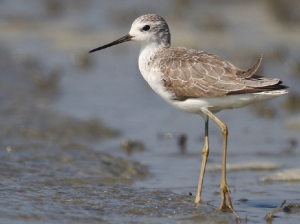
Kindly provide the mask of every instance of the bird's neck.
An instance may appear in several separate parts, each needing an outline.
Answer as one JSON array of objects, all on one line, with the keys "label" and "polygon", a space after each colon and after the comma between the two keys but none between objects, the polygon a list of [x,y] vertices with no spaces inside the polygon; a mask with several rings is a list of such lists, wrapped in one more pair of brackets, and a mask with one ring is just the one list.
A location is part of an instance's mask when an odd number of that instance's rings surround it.
[{"label": "bird's neck", "polygon": [[146,43],[142,44],[140,51],[139,57],[144,59],[150,57],[156,53],[158,51],[164,48],[169,48],[170,46],[170,44],[168,43],[164,43],[152,42],[150,43]]}]

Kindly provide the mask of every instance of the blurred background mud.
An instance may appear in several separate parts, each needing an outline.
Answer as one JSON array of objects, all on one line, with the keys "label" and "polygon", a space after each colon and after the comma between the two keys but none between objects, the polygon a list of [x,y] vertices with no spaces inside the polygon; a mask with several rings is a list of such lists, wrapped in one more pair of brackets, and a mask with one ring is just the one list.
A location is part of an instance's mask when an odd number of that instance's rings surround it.
[{"label": "blurred background mud", "polygon": [[277,213],[272,223],[296,223],[299,219],[300,187],[299,154],[300,128],[300,4],[298,0],[227,0],[200,1],[192,0],[142,1],[49,0],[0,0],[0,179],[0,222],[6,223],[235,223],[234,214],[217,212],[220,201],[219,188],[221,179],[222,135],[217,125],[210,123],[210,152],[207,171],[204,180],[202,204],[196,206],[190,193],[195,194],[198,181],[205,124],[199,116],[183,113],[168,105],[154,93],[140,75],[137,63],[139,48],[138,43],[126,43],[89,55],[87,51],[117,39],[127,34],[134,19],[143,14],[154,13],[163,16],[169,24],[173,46],[182,46],[210,52],[228,60],[242,69],[247,69],[263,54],[263,62],[257,74],[282,79],[285,85],[291,86],[288,95],[269,101],[236,110],[223,111],[217,116],[229,126],[228,163],[228,182],[236,211],[246,223],[265,223],[264,217],[285,199],[290,205]]}]

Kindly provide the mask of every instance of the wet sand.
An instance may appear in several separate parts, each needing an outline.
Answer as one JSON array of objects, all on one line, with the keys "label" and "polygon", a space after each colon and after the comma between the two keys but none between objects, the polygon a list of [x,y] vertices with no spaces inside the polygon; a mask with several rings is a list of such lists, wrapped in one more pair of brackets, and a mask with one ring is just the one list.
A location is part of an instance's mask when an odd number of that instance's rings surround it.
[{"label": "wet sand", "polygon": [[[210,127],[210,153],[203,188],[203,203],[195,206],[192,194],[196,192],[200,166],[204,131],[204,123],[200,117],[183,113],[172,108],[156,96],[140,76],[137,65],[139,46],[129,43],[108,49],[91,57],[87,52],[91,49],[116,39],[127,33],[133,19],[141,14],[151,11],[164,16],[171,28],[173,45],[194,48],[211,52],[229,60],[241,68],[247,68],[263,53],[264,59],[258,74],[282,79],[290,87],[290,95],[237,110],[222,111],[218,116],[229,126],[228,165],[228,180],[234,207],[244,223],[265,223],[264,217],[278,206],[284,199],[291,204],[275,214],[272,223],[296,223],[299,219],[299,140],[299,106],[300,58],[299,22],[296,14],[291,13],[283,20],[275,6],[280,5],[280,1],[247,1],[240,4],[233,0],[226,4],[220,2],[166,1],[159,7],[153,3],[138,4],[133,0],[125,6],[120,0],[115,3],[103,1],[73,1],[66,3],[59,1],[32,1],[26,5],[17,0],[0,3],[0,66],[0,107],[1,119],[0,142],[1,148],[0,181],[0,221],[4,223],[215,223],[233,223],[237,221],[232,213],[222,213],[217,210],[220,202],[219,188],[221,177],[220,169],[222,140],[219,128],[211,122]],[[293,9],[287,4],[282,13]]]}]

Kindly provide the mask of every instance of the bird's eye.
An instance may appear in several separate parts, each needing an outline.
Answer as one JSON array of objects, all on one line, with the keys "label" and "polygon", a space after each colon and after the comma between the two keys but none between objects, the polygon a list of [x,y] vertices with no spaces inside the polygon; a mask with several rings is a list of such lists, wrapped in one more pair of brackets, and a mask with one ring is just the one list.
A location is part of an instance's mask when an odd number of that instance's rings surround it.
[{"label": "bird's eye", "polygon": [[150,26],[149,25],[145,25],[142,30],[144,31],[148,31],[150,28]]}]

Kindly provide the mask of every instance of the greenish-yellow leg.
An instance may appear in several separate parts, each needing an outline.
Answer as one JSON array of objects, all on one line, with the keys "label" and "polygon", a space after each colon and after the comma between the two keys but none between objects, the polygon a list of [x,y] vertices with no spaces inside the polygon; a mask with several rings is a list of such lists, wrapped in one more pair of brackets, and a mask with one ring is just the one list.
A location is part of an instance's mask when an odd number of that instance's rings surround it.
[{"label": "greenish-yellow leg", "polygon": [[223,149],[222,168],[222,178],[220,187],[221,191],[221,203],[220,210],[225,209],[229,206],[226,205],[226,196],[229,205],[232,210],[233,210],[233,207],[231,201],[230,194],[229,196],[230,190],[226,182],[226,159],[227,147],[227,143],[228,129],[226,125],[222,122],[211,112],[207,109],[203,109],[202,111],[207,115],[215,122],[218,124],[222,131],[223,137]]},{"label": "greenish-yellow leg", "polygon": [[205,115],[205,143],[204,147],[202,151],[202,163],[201,167],[199,180],[197,194],[195,199],[195,203],[200,203],[201,197],[202,186],[203,182],[203,178],[204,176],[207,159],[209,152],[208,134],[208,117],[209,116]]}]

